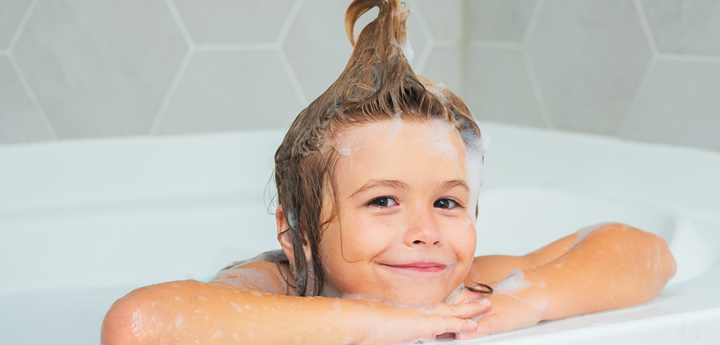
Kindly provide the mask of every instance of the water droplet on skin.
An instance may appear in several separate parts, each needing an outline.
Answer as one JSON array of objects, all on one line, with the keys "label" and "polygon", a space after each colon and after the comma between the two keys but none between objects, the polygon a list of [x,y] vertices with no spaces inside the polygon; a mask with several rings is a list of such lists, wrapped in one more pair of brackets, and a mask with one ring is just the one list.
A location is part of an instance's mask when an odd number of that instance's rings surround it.
[{"label": "water droplet on skin", "polygon": [[151,305],[154,306],[156,305],[157,301],[156,299],[155,301],[151,302]]},{"label": "water droplet on skin", "polygon": [[233,338],[235,342],[239,342],[240,340],[240,338],[239,334],[235,333],[233,333]]},{"label": "water droplet on skin", "polygon": [[261,297],[262,296],[263,296],[260,292],[252,290],[251,293],[252,295]]},{"label": "water droplet on skin", "polygon": [[295,339],[295,344],[297,344],[301,342],[302,341],[302,337],[300,336],[296,336]]},{"label": "water droplet on skin", "polygon": [[254,340],[256,337],[255,333],[253,332],[249,332],[248,335],[251,340]]},{"label": "water droplet on skin", "polygon": [[351,336],[348,336],[344,338],[343,341],[344,344],[349,344],[351,340]]},{"label": "water droplet on skin", "polygon": [[214,334],[213,337],[213,339],[221,339],[223,335],[223,331],[218,329]]},{"label": "water droplet on skin", "polygon": [[175,296],[174,298],[175,300],[179,300],[180,299],[179,296]]},{"label": "water droplet on skin", "polygon": [[204,301],[208,299],[203,295],[198,295],[198,300],[201,300]]},{"label": "water droplet on skin", "polygon": [[247,304],[246,307],[247,309],[251,309],[251,305]]},{"label": "water droplet on skin", "polygon": [[194,312],[197,313],[201,313],[206,309],[204,308],[197,308],[199,309],[195,309]]},{"label": "water droplet on skin", "polygon": [[324,328],[325,333],[329,333],[328,334],[332,331],[331,330],[329,327],[324,327]]},{"label": "water droplet on skin", "polygon": [[171,286],[173,287],[177,287],[175,288],[180,287],[180,285],[176,283],[172,283]]}]

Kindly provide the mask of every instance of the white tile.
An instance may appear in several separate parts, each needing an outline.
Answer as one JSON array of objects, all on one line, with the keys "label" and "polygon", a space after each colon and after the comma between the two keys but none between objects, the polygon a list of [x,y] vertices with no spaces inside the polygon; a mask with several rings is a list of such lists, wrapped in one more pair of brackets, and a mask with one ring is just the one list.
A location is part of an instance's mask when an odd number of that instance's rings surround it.
[{"label": "white tile", "polygon": [[478,119],[517,124],[526,126],[545,127],[536,96],[531,85],[521,51],[517,49],[503,49],[476,47],[468,47],[467,88],[465,100],[471,110]]},{"label": "white tile", "polygon": [[276,50],[262,51],[216,52],[196,52],[158,128],[157,133],[181,133],[277,128],[286,129],[301,110],[302,106],[281,64]]},{"label": "white tile", "polygon": [[31,2],[30,0],[0,0],[0,51],[9,48],[10,43],[17,29]]},{"label": "white tile", "polygon": [[536,0],[467,0],[466,18],[467,24],[467,35],[468,39],[484,40],[521,41],[526,28],[530,19]]},{"label": "white tile", "polygon": [[147,133],[174,76],[187,50],[186,46],[165,2],[161,0],[151,0],[139,2],[123,2],[108,0],[56,0],[38,2],[13,52],[59,138],[128,135],[141,135]]},{"label": "white tile", "polygon": [[417,7],[410,7],[414,10],[418,9],[420,10],[427,24],[433,39],[448,40],[457,40],[462,38],[461,18],[463,14],[462,12],[461,0],[428,0],[424,1],[418,1]]},{"label": "white tile", "polygon": [[0,144],[40,141],[51,139],[33,105],[10,62],[7,57],[0,57]]},{"label": "white tile", "polygon": [[290,12],[295,0],[205,0],[201,1],[191,0],[174,0],[186,26],[192,37],[195,44],[231,44],[275,42]]},{"label": "white tile", "polygon": [[644,0],[642,5],[659,51],[665,53],[708,55],[720,56],[720,1],[714,0]]},{"label": "white tile", "polygon": [[352,47],[347,38],[344,28],[344,15],[349,3],[344,1],[330,0],[304,0],[285,40],[283,48],[298,79],[303,88],[308,101],[312,101],[323,93],[338,77],[344,69],[352,51]]},{"label": "white tile", "polygon": [[[298,79],[309,101],[313,100],[319,96],[340,76],[350,57],[352,49],[344,30],[344,16],[349,2],[333,0],[304,0],[285,40],[283,48]],[[408,36],[415,53],[415,62],[422,53],[426,45],[426,39],[420,28],[416,18],[411,14],[408,25]],[[359,26],[373,19],[372,15],[378,12],[372,9],[358,20],[356,27],[356,35],[359,34]]]},{"label": "white tile", "polygon": [[464,88],[461,87],[461,72],[462,74],[461,65],[462,60],[460,48],[456,46],[437,46],[433,48],[422,74],[436,84],[441,82],[451,89],[455,94],[462,95]]},{"label": "white tile", "polygon": [[637,103],[621,134],[622,138],[675,145],[685,145],[720,150],[720,63],[689,61],[677,61],[660,59],[655,64],[645,87],[639,95]]},{"label": "white tile", "polygon": [[631,103],[651,58],[651,52],[632,1],[618,0],[594,1],[590,0],[549,0],[544,3],[535,28],[528,41],[528,55],[535,71],[549,110],[549,114],[555,128],[610,135],[616,135],[629,110]]}]

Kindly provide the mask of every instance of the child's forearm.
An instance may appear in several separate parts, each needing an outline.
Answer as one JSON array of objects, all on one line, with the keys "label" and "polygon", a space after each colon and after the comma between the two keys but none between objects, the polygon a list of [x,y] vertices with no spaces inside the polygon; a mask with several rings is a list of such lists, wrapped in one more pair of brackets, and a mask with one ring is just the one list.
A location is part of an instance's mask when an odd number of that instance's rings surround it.
[{"label": "child's forearm", "polygon": [[524,271],[525,279],[529,284],[526,292],[518,291],[517,295],[525,295],[536,303],[546,306],[542,316],[542,320],[551,320],[589,313],[631,306],[646,302],[656,297],[674,274],[675,270],[675,262],[665,242],[659,237],[622,224],[610,224],[599,227],[584,238],[578,238],[577,243],[564,254],[551,262]]},{"label": "child's forearm", "polygon": [[484,310],[477,303],[462,307],[466,309],[453,317],[429,316],[427,312],[395,307],[365,300],[347,300],[317,297],[313,298],[264,294],[236,289],[220,285],[193,281],[185,281],[155,285],[137,290],[115,303],[105,318],[102,333],[103,345],[121,344],[198,343],[244,343],[252,341],[259,343],[359,344],[371,337],[388,339],[388,343],[409,341],[419,338],[435,336],[432,332],[443,333],[442,325],[447,322],[448,332],[474,329],[475,324],[455,317],[468,318]]},{"label": "child's forearm", "polygon": [[113,338],[123,344],[194,343],[197,339],[201,343],[215,342],[220,343],[230,343],[256,341],[260,343],[351,343],[358,339],[357,323],[349,322],[348,314],[362,319],[361,304],[354,301],[342,301],[331,299],[314,299],[275,295],[267,295],[213,284],[189,281],[156,285],[137,290],[116,303],[106,317],[103,329],[103,345],[114,345]]}]

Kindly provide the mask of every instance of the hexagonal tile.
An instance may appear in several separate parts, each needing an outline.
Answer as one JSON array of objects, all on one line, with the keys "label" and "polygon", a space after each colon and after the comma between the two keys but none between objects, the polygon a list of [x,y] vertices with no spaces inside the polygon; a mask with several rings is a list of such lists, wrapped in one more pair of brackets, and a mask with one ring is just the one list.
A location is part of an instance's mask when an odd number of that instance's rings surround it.
[{"label": "hexagonal tile", "polygon": [[535,94],[530,81],[521,51],[517,49],[505,49],[478,47],[470,46],[468,50],[468,66],[467,95],[465,99],[470,109],[478,119],[510,123],[528,126],[541,127],[545,126]]},{"label": "hexagonal tile", "polygon": [[33,105],[10,62],[7,57],[0,56],[0,144],[49,140],[51,139]]},{"label": "hexagonal tile", "polygon": [[629,110],[630,105],[651,58],[651,51],[632,2],[621,0],[594,1],[590,0],[547,0],[542,8],[535,28],[528,41],[527,50],[542,89],[554,126],[559,129],[575,130],[601,134],[616,135],[622,122]]},{"label": "hexagonal tile", "polygon": [[[313,100],[320,95],[339,77],[347,63],[352,51],[352,47],[346,37],[344,29],[344,14],[350,2],[333,0],[304,0],[285,40],[283,48],[298,79],[309,101]],[[408,36],[415,53],[415,60],[421,54],[425,46],[425,38],[418,25],[417,18],[411,15],[408,25]],[[372,14],[377,12],[371,11],[359,19],[359,23],[366,23],[373,19]],[[358,26],[355,31],[359,33]]]},{"label": "hexagonal tile", "polygon": [[31,0],[0,0],[0,50],[7,49],[17,29],[31,2]]},{"label": "hexagonal tile", "polygon": [[638,96],[638,100],[621,134],[622,138],[676,145],[687,145],[720,150],[720,137],[717,132],[720,127],[720,69],[719,62],[677,61],[660,59],[654,65],[645,87]]},{"label": "hexagonal tile", "polygon": [[411,6],[412,10],[420,10],[431,33],[433,39],[456,40],[462,38],[462,30],[460,18],[463,14],[461,4],[461,0],[443,0],[439,1],[421,1],[415,6]]},{"label": "hexagonal tile", "polygon": [[460,68],[462,64],[461,51],[459,47],[455,46],[435,46],[430,55],[423,71],[423,75],[435,83],[441,82],[451,89],[455,93],[462,96],[464,90],[461,86],[461,74],[462,72]]},{"label": "hexagonal tile", "polygon": [[174,1],[195,44],[234,44],[268,42],[275,42],[296,0],[206,0],[202,1],[190,0],[174,0]]},{"label": "hexagonal tile", "polygon": [[720,2],[716,0],[654,0],[650,1],[644,0],[642,5],[659,51],[666,53],[709,55],[720,55]]},{"label": "hexagonal tile", "polygon": [[165,2],[161,0],[151,0],[139,2],[121,2],[109,0],[59,0],[38,2],[13,52],[59,138],[146,134],[179,67],[187,48]]},{"label": "hexagonal tile", "polygon": [[466,20],[467,24],[467,39],[488,40],[514,41],[518,42],[521,41],[526,28],[531,17],[536,0],[467,0]]},{"label": "hexagonal tile", "polygon": [[286,129],[303,108],[282,65],[275,50],[258,51],[197,52],[188,67],[158,128],[157,133],[174,133],[281,128]]}]

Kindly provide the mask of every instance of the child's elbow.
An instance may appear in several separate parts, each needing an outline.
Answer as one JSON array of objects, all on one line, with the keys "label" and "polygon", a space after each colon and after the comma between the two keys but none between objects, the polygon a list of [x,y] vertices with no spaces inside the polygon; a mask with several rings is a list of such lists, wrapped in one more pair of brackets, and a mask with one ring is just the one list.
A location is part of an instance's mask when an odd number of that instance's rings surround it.
[{"label": "child's elbow", "polygon": [[101,332],[101,344],[106,345],[127,344],[131,345],[149,343],[154,342],[151,336],[155,333],[148,329],[148,320],[153,316],[149,316],[147,300],[147,289],[153,289],[151,287],[137,289],[115,302],[108,311],[103,321]]},{"label": "child's elbow", "polygon": [[628,239],[637,244],[644,244],[639,247],[642,254],[642,261],[647,263],[647,268],[655,275],[658,282],[663,286],[675,275],[677,267],[676,262],[665,240],[659,236],[639,229],[622,224],[615,224],[616,229],[622,228],[627,231]]}]

